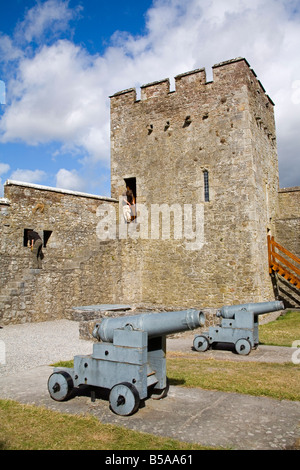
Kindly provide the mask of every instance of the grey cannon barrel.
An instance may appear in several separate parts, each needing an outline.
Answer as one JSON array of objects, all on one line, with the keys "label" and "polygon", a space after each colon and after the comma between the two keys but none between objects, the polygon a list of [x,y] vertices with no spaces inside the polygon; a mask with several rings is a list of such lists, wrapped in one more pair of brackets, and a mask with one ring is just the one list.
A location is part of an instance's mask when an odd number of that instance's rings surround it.
[{"label": "grey cannon barrel", "polygon": [[275,311],[284,310],[284,306],[283,302],[279,301],[272,301],[270,302],[251,303],[236,305],[228,306],[224,306],[218,311],[216,315],[223,318],[228,319],[233,319],[237,312],[253,313],[255,315],[259,315]]},{"label": "grey cannon barrel", "polygon": [[204,313],[199,310],[193,309],[187,309],[189,310],[155,313],[144,313],[136,315],[104,319],[101,323],[95,325],[93,332],[93,336],[97,339],[107,342],[113,342],[114,330],[118,329],[139,330],[146,331],[149,337],[162,336],[188,330],[192,330],[199,327],[203,326],[205,322],[205,318]]}]

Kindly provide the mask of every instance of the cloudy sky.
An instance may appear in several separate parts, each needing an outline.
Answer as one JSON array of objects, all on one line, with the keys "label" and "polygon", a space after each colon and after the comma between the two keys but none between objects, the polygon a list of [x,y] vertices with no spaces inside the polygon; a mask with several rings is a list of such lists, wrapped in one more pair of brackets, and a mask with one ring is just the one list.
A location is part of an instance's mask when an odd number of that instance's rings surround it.
[{"label": "cloudy sky", "polygon": [[174,75],[205,66],[208,79],[212,79],[212,65],[237,57],[245,57],[275,104],[275,111],[281,187],[300,185],[300,0],[109,0],[0,0],[0,196],[3,195],[3,182],[10,179],[110,196],[109,96],[115,92],[169,77],[172,85]]}]

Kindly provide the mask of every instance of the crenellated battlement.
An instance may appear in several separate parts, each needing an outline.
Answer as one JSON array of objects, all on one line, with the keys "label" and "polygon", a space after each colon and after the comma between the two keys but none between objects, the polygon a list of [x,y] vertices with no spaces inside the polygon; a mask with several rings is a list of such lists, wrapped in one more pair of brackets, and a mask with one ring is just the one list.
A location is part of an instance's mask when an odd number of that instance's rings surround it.
[{"label": "crenellated battlement", "polygon": [[175,78],[175,83],[176,91],[180,91],[182,89],[186,87],[189,87],[197,85],[206,85],[206,72],[205,68],[200,68],[202,69],[198,69],[177,75]]},{"label": "crenellated battlement", "polygon": [[170,83],[169,78],[158,81],[157,81],[147,84],[141,86],[141,100],[145,100],[147,99],[159,97],[163,95],[167,95],[170,91]]},{"label": "crenellated battlement", "polygon": [[114,105],[121,106],[139,101],[143,101],[155,99],[160,99],[174,93],[179,95],[190,92],[205,90],[208,86],[217,88],[230,86],[234,88],[239,83],[245,84],[250,83],[257,87],[257,93],[265,95],[268,101],[273,105],[275,105],[266,93],[261,83],[245,58],[241,57],[215,64],[212,68],[214,80],[207,82],[205,67],[186,72],[175,76],[175,91],[170,91],[170,80],[167,78],[146,84],[141,86],[141,99],[137,100],[136,89],[132,88],[117,92],[110,97]]}]

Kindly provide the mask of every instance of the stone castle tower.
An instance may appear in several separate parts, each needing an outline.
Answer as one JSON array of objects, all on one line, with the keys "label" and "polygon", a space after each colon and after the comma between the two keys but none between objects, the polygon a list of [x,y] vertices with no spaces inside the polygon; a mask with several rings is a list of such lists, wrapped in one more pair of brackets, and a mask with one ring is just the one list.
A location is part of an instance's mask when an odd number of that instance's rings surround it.
[{"label": "stone castle tower", "polygon": [[[111,177],[112,197],[118,198],[129,185],[135,194],[137,210],[142,207],[144,225],[134,240],[124,242],[123,256],[132,258],[123,274],[125,284],[130,285],[133,298],[150,304],[199,305],[213,306],[237,302],[262,301],[274,298],[268,267],[267,232],[273,232],[277,209],[279,182],[273,103],[245,59],[239,58],[213,66],[213,82],[207,82],[204,68],[175,76],[175,91],[170,91],[168,79],[141,86],[141,99],[137,101],[135,88],[119,92],[111,96]],[[185,223],[191,212],[195,245],[190,235],[188,247]],[[170,230],[164,237],[164,227],[169,216]],[[159,235],[155,228],[158,221],[161,225]]]}]

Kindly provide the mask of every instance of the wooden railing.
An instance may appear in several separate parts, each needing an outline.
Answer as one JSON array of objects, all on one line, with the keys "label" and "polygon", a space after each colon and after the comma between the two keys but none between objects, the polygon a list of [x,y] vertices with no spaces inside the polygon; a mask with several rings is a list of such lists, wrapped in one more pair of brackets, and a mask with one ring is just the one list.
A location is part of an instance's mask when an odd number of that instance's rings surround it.
[{"label": "wooden railing", "polygon": [[[269,266],[269,270],[270,274],[275,272],[285,279],[290,283],[296,287],[300,289],[300,259],[275,241],[273,237],[268,236],[268,248]],[[296,263],[297,265],[293,264]]]}]

